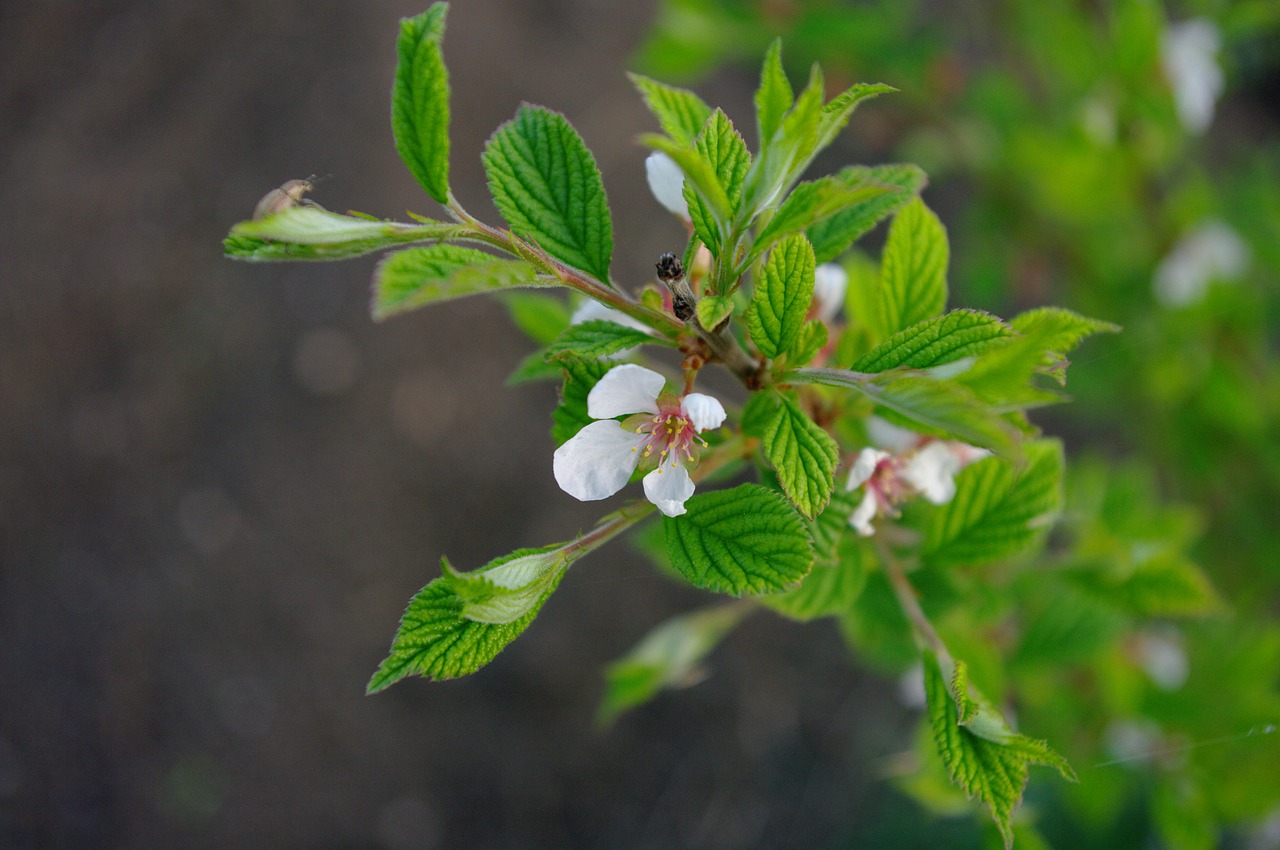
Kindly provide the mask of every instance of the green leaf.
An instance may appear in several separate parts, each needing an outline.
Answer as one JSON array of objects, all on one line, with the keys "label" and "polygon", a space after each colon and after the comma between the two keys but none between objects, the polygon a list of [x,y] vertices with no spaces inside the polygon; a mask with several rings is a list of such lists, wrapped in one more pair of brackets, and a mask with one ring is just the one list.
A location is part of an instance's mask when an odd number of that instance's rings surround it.
[{"label": "green leaf", "polygon": [[697,302],[696,313],[699,324],[708,331],[712,331],[733,314],[735,307],[733,296],[721,296],[712,295],[704,297]]},{"label": "green leaf", "polygon": [[667,154],[678,164],[685,176],[684,190],[692,189],[714,221],[728,221],[730,216],[730,202],[714,166],[696,147],[679,145],[666,137],[653,134],[642,134],[638,139],[644,145]]},{"label": "green leaf", "polygon": [[516,235],[535,242],[554,257],[575,268],[585,270],[603,283],[608,283],[612,241],[612,225],[603,183],[595,161],[584,142],[562,114],[524,103],[512,120],[504,124],[489,138],[482,158],[495,204]]},{"label": "green leaf", "polygon": [[529,612],[559,581],[570,562],[558,547],[547,551],[541,550],[499,562],[471,572],[458,572],[443,558],[444,579],[456,596],[463,601],[462,616],[471,621],[492,624],[505,624],[513,622]]},{"label": "green leaf", "polygon": [[865,179],[865,173],[846,169],[840,173],[801,183],[795,187],[757,237],[749,258],[757,256],[780,239],[795,234],[801,233],[821,221],[851,208],[864,209],[869,202],[887,195],[902,191],[891,186],[872,183]]},{"label": "green leaf", "polygon": [[900,375],[890,372],[880,376],[829,368],[803,368],[786,372],[780,380],[792,383],[817,383],[854,390],[876,404],[881,414],[895,423],[930,435],[959,440],[970,445],[989,449],[1001,455],[1011,455],[1017,450],[1019,434],[1011,424],[967,389],[952,382],[911,375]]},{"label": "green leaf", "polygon": [[1035,440],[1024,445],[1025,465],[1018,466],[996,457],[986,458],[966,468],[956,478],[956,494],[948,504],[927,507],[920,557],[929,565],[951,567],[983,564],[1026,551],[1041,540],[1060,512],[1062,503],[1063,454],[1061,444],[1055,440]]},{"label": "green leaf", "polygon": [[928,179],[917,165],[852,165],[840,171],[850,181],[858,179],[894,188],[890,192],[852,206],[814,224],[806,232],[819,262],[831,262],[883,219],[898,211],[921,192]]},{"label": "green leaf", "polygon": [[466,232],[465,226],[439,222],[416,224],[373,220],[330,212],[314,205],[303,205],[285,209],[260,219],[243,221],[234,226],[223,244],[226,255],[235,259],[262,261],[332,260],[358,256],[409,243],[458,238]]},{"label": "green leaf", "polygon": [[716,108],[695,142],[695,149],[714,170],[715,177],[728,202],[723,216],[718,216],[714,206],[703,201],[701,193],[692,181],[686,181],[683,192],[696,232],[713,256],[719,257],[722,242],[727,233],[729,221],[737,211],[741,201],[743,180],[750,166],[751,156],[744,141],[724,112]]},{"label": "green leaf", "polygon": [[593,420],[587,413],[587,395],[604,374],[618,364],[607,360],[568,357],[560,360],[565,376],[560,402],[552,414],[553,425],[551,434],[556,445],[561,445],[577,433],[580,429]]},{"label": "green leaf", "polygon": [[380,263],[375,271],[372,310],[375,319],[380,319],[435,302],[518,287],[556,285],[554,281],[539,277],[535,269],[524,261],[503,259],[474,249],[440,244],[422,248],[412,248],[392,254]]},{"label": "green leaf", "polygon": [[1198,617],[1221,610],[1222,602],[1204,572],[1195,564],[1176,552],[1159,552],[1133,566],[1108,565],[1109,569],[1092,569],[1078,571],[1068,576],[1080,587],[1099,600],[1128,613],[1145,617]]},{"label": "green leaf", "polygon": [[970,798],[977,798],[985,805],[999,830],[1006,848],[1013,847],[1012,815],[1022,799],[1032,763],[1054,767],[1066,780],[1075,781],[1075,774],[1065,760],[1045,742],[1013,732],[995,709],[982,698],[973,699],[968,691],[963,662],[957,662],[950,693],[938,661],[931,652],[924,655],[925,688],[929,722],[936,747],[952,781],[964,790]]},{"label": "green leaf", "polygon": [[648,109],[657,118],[662,129],[676,144],[686,147],[690,146],[711,115],[712,109],[693,92],[664,84],[641,75],[632,73],[628,75],[641,94]]},{"label": "green leaf", "polygon": [[755,95],[755,106],[757,121],[758,143],[761,149],[772,140],[784,116],[794,105],[794,94],[790,83],[781,64],[781,39],[775,39],[766,53],[761,72],[760,83]]},{"label": "green leaf", "polygon": [[747,324],[756,347],[767,357],[774,358],[793,347],[797,343],[813,295],[815,262],[811,246],[803,235],[797,235],[782,241],[771,250],[765,262],[762,274],[746,312]]},{"label": "green leaf", "polygon": [[947,300],[946,276],[949,251],[946,232],[938,218],[917,198],[906,205],[897,213],[891,226],[882,259],[881,280],[881,304],[886,331],[893,333],[941,313]]},{"label": "green leaf", "polygon": [[598,717],[601,723],[610,723],[621,713],[650,700],[662,689],[685,687],[695,684],[703,678],[701,663],[729,632],[736,627],[751,609],[742,603],[732,603],[673,617],[652,630],[625,656],[609,665],[606,671],[606,686]]},{"label": "green leaf", "polygon": [[[455,591],[455,579],[448,575],[435,579],[414,596],[404,614],[391,646],[391,651],[370,680],[366,691],[371,694],[383,690],[406,676],[416,675],[435,680],[453,679],[472,673],[489,662],[514,639],[526,629],[557,585],[564,572],[561,568],[523,614],[508,623],[477,622],[463,615],[468,603]],[[493,570],[505,563],[547,550],[521,550],[488,563],[481,571]]]},{"label": "green leaf", "polygon": [[[759,601],[779,614],[794,620],[806,622],[825,617],[845,615],[850,612],[866,584],[868,575],[873,563],[862,546],[847,547],[844,557],[828,562],[817,562],[798,588],[782,593],[760,597]],[[844,524],[847,528],[848,513],[844,513]]]},{"label": "green leaf", "polygon": [[398,62],[392,96],[392,127],[397,151],[411,172],[432,198],[444,205],[448,197],[450,94],[447,70],[444,63],[441,47],[448,3],[435,3],[425,12],[415,17],[403,19],[397,44]]},{"label": "green leaf", "polygon": [[853,367],[854,371],[873,373],[883,372],[896,367],[927,369],[977,355],[997,345],[1012,334],[1011,329],[997,317],[981,311],[966,309],[959,309],[937,317],[927,319],[895,334],[856,362]]},{"label": "green leaf", "polygon": [[834,471],[839,459],[839,450],[834,440],[804,412],[792,398],[782,394],[780,404],[765,430],[763,438],[764,453],[775,470],[786,495],[806,518],[812,519],[824,510],[834,488]]},{"label": "green leaf", "polygon": [[1118,325],[1089,318],[1062,308],[1045,307],[1027,311],[1013,318],[1009,323],[1015,330],[1029,336],[1036,336],[1043,339],[1045,352],[1041,366],[1042,371],[1054,377],[1060,384],[1065,383],[1066,355],[1088,337],[1100,333],[1117,333],[1122,329]]},{"label": "green leaf", "polygon": [[743,193],[744,207],[753,216],[778,201],[788,187],[795,182],[811,162],[817,141],[824,94],[824,83],[821,70],[816,64],[811,67],[810,79],[790,111],[785,115],[771,139],[762,141],[760,155],[753,164],[745,180]]},{"label": "green leaf", "polygon": [[925,173],[918,166],[907,164],[889,164],[872,167],[850,166],[838,173],[848,183],[861,182],[892,187],[890,192],[851,206],[810,226],[806,232],[813,246],[818,263],[832,261],[842,254],[858,239],[884,218],[898,211],[924,188],[927,181]]},{"label": "green leaf", "polygon": [[732,489],[696,494],[686,502],[687,514],[663,518],[667,550],[674,568],[696,587],[736,595],[780,592],[799,582],[807,573],[813,561],[811,544],[800,518],[781,493],[754,484],[744,484]]},{"label": "green leaf", "polygon": [[663,343],[667,342],[641,330],[628,327],[606,320],[591,320],[567,328],[547,349],[547,359],[558,360],[570,357],[591,359],[604,357],[648,343]]},{"label": "green leaf", "polygon": [[837,135],[847,124],[857,106],[862,102],[883,93],[899,91],[895,88],[884,84],[855,84],[834,98],[823,107],[818,130],[817,150],[822,150],[832,143]]},{"label": "green leaf", "polygon": [[834,491],[826,507],[820,515],[809,523],[809,529],[815,552],[815,564],[831,565],[837,563],[846,555],[841,546],[849,529],[849,518],[863,497],[861,493],[838,487]]},{"label": "green leaf", "polygon": [[569,308],[564,299],[550,294],[515,291],[503,294],[502,299],[508,309],[513,323],[528,337],[534,342],[541,345],[548,345],[554,340],[569,326],[571,315]]},{"label": "green leaf", "polygon": [[825,323],[819,319],[813,319],[805,322],[795,344],[789,351],[789,362],[795,366],[801,366],[808,362],[821,350],[827,345],[829,332]]},{"label": "green leaf", "polygon": [[515,386],[529,382],[560,379],[564,373],[558,364],[546,361],[545,350],[540,349],[525,357],[505,381],[505,386]]}]

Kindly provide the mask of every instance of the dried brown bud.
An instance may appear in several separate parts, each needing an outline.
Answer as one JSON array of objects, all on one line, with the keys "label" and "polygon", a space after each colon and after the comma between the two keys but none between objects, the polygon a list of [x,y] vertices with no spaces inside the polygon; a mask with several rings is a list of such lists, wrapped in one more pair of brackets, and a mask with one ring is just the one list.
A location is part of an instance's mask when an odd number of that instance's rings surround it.
[{"label": "dried brown bud", "polygon": [[670,284],[679,278],[683,278],[685,273],[681,261],[672,253],[662,253],[656,266],[658,278],[664,283]]}]

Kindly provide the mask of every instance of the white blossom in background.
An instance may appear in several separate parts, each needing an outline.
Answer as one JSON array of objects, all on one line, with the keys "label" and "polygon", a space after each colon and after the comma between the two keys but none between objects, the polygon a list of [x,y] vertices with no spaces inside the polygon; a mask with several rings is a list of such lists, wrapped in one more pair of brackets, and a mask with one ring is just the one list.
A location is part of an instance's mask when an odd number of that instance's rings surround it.
[{"label": "white blossom in background", "polygon": [[1206,18],[1195,18],[1168,26],[1163,34],[1161,48],[1163,69],[1172,89],[1178,114],[1183,126],[1192,133],[1203,133],[1212,122],[1216,101],[1224,90],[1225,80],[1223,72],[1217,61],[1217,54],[1221,46],[1221,36],[1215,24]]},{"label": "white blossom in background", "polygon": [[1232,227],[1217,219],[1205,222],[1182,238],[1157,267],[1153,281],[1154,294],[1158,301],[1168,307],[1186,306],[1202,299],[1211,283],[1237,281],[1248,270],[1250,259],[1248,246]]},{"label": "white blossom in background", "polygon": [[690,220],[690,216],[687,203],[683,195],[684,175],[678,164],[666,154],[659,152],[652,152],[645,160],[646,174],[649,187],[654,196],[663,206],[686,222]]},{"label": "white blossom in background", "polygon": [[1174,691],[1180,689],[1185,683],[1189,674],[1189,664],[1184,647],[1175,633],[1147,633],[1140,636],[1138,644],[1138,660],[1144,671],[1155,685],[1164,691]]},{"label": "white blossom in background", "polygon": [[835,263],[822,263],[815,270],[815,281],[813,299],[811,310],[813,317],[825,322],[830,322],[843,305],[848,282],[848,275],[843,267]]},{"label": "white blossom in background", "polygon": [[955,441],[943,441],[900,428],[877,417],[870,417],[865,424],[871,441],[882,448],[864,448],[855,460],[846,483],[847,491],[865,488],[864,497],[850,516],[850,525],[862,536],[874,535],[873,519],[878,515],[898,516],[897,505],[909,498],[919,496],[934,504],[947,504],[956,493],[955,476],[965,467],[989,455],[989,451]]},{"label": "white blossom in background", "polygon": [[[686,513],[684,504],[696,488],[685,466],[696,462],[700,445],[706,445],[697,434],[720,427],[727,415],[719,400],[697,392],[680,397],[664,393],[665,380],[661,374],[635,364],[624,364],[608,371],[587,395],[588,414],[597,421],[588,424],[555,451],[553,465],[555,480],[564,491],[582,501],[602,500],[621,490],[642,460],[656,459],[656,467],[643,478],[644,495],[665,515],[674,517]],[[635,413],[622,423],[613,417]]]}]

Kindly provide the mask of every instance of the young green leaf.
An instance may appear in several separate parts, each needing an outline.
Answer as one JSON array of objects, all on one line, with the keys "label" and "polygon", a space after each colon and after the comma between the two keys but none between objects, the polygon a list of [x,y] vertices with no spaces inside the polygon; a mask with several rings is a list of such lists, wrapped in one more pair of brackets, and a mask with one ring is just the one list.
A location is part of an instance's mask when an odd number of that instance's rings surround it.
[{"label": "young green leaf", "polygon": [[890,372],[878,377],[845,370],[824,368],[803,368],[786,372],[780,379],[791,383],[817,383],[854,390],[876,404],[880,413],[895,423],[930,435],[954,439],[1007,456],[1014,454],[1020,437],[1013,425],[964,387],[953,382],[912,375],[900,375]]},{"label": "young green leaf", "polygon": [[862,495],[856,491],[849,491],[842,487],[836,487],[827,506],[817,518],[809,522],[809,529],[815,552],[815,564],[831,565],[839,562],[845,554],[841,546],[850,527],[849,520],[852,513],[861,500]]},{"label": "young green leaf", "polygon": [[[677,144],[667,137],[654,134],[643,134],[638,138],[641,143],[655,150],[665,153],[677,163],[685,177],[684,188],[686,192],[691,189],[703,204],[713,221],[728,221],[730,216],[730,200],[718,176],[716,167],[695,147]],[[691,251],[694,243],[691,239]],[[692,260],[687,255],[685,260]],[[697,237],[702,238],[700,232]]]},{"label": "young green leaf", "polygon": [[537,350],[524,358],[507,378],[505,382],[505,386],[515,386],[536,381],[548,381],[561,379],[563,372],[558,364],[546,361],[545,350]]},{"label": "young green leaf", "polygon": [[800,518],[781,493],[753,484],[744,484],[735,488],[696,494],[686,502],[687,513],[678,517],[663,517],[663,523],[668,554],[675,569],[696,587],[736,595],[780,592],[797,583],[806,575],[813,561],[811,543]]},{"label": "young green leaf", "polygon": [[696,313],[699,324],[708,331],[712,331],[733,314],[735,304],[732,296],[725,296],[709,295],[699,300],[696,309]]},{"label": "young green leaf", "polygon": [[437,2],[417,17],[403,19],[397,44],[398,62],[392,96],[392,126],[397,151],[415,177],[433,199],[443,204],[447,202],[450,109],[448,76],[441,49],[448,3]]},{"label": "young green leaf", "polygon": [[872,167],[850,166],[837,173],[847,183],[861,182],[892,187],[890,192],[849,207],[809,226],[806,233],[814,247],[817,263],[829,262],[840,256],[858,239],[884,218],[898,211],[924,188],[927,181],[925,173],[918,166],[907,164],[889,164]]},{"label": "young green leaf", "polygon": [[423,248],[412,248],[394,253],[381,262],[375,271],[372,312],[375,319],[380,319],[432,303],[477,294],[495,292],[515,287],[555,285],[555,282],[539,277],[535,269],[524,261],[503,259],[474,249],[439,244]]},{"label": "young green leaf", "polygon": [[837,135],[847,124],[857,106],[862,102],[883,93],[896,92],[896,88],[883,84],[855,84],[834,98],[823,107],[818,134],[817,150],[822,150],[832,143]]},{"label": "young green leaf", "polygon": [[508,308],[512,322],[532,341],[541,345],[549,345],[569,326],[571,315],[569,308],[563,298],[547,293],[532,293],[525,291],[513,291],[504,294],[501,299]]},{"label": "young green leaf", "polygon": [[1062,308],[1045,307],[1024,312],[1013,318],[1009,323],[1015,330],[1028,336],[1035,335],[1044,339],[1045,356],[1041,368],[1045,373],[1051,375],[1061,384],[1065,383],[1066,355],[1089,336],[1099,333],[1117,333],[1122,329],[1118,325],[1089,318]]},{"label": "young green leaf", "polygon": [[[371,694],[383,690],[406,676],[416,675],[435,680],[447,680],[470,674],[486,664],[526,629],[557,585],[564,572],[561,568],[544,587],[525,612],[510,622],[499,623],[479,622],[463,615],[468,603],[456,592],[453,580],[447,575],[433,580],[410,600],[392,643],[391,651],[370,680],[366,691]],[[491,562],[480,570],[490,570],[521,557],[547,550],[521,550]]]},{"label": "young green leaf", "polygon": [[938,661],[931,652],[924,655],[925,688],[929,722],[938,752],[952,780],[972,798],[976,797],[986,806],[1001,834],[1006,849],[1013,847],[1012,815],[1020,802],[1028,780],[1030,764],[1040,764],[1055,768],[1066,780],[1076,781],[1075,774],[1065,760],[1044,742],[1014,732],[990,704],[968,691],[963,662],[957,662],[950,691]]},{"label": "young green leaf", "polygon": [[746,312],[746,317],[751,336],[757,347],[766,357],[774,358],[789,350],[797,343],[813,295],[815,262],[811,246],[802,234],[781,241],[769,254],[765,262],[763,272]]},{"label": "young green leaf", "polygon": [[744,141],[724,112],[716,109],[695,141],[695,150],[713,167],[717,182],[723,191],[728,204],[723,217],[718,216],[714,208],[703,200],[693,181],[686,181],[683,192],[696,232],[713,256],[719,256],[722,242],[727,233],[729,221],[736,213],[741,202],[743,181],[751,164],[751,157]]},{"label": "young green leaf", "polygon": [[775,203],[800,176],[811,161],[817,141],[824,94],[824,84],[821,69],[815,64],[811,69],[809,81],[792,108],[782,119],[771,140],[762,140],[760,155],[754,162],[744,182],[743,203],[751,217]]},{"label": "young green leaf", "polygon": [[900,190],[894,187],[867,182],[861,172],[846,171],[797,185],[757,236],[749,258],[757,256],[782,238],[803,232],[818,222],[851,208],[864,208],[869,202]]},{"label": "young green leaf", "polygon": [[[762,596],[758,600],[769,608],[790,619],[805,622],[829,616],[838,616],[850,612],[866,584],[869,571],[873,565],[869,555],[861,545],[846,547],[844,557],[835,560],[817,562],[798,588],[778,594]],[[844,513],[844,523],[846,527],[848,514]]]},{"label": "young green leaf", "polygon": [[492,624],[505,624],[513,622],[528,612],[558,583],[569,563],[559,549],[553,548],[549,551],[541,550],[499,562],[471,572],[458,572],[446,560],[442,560],[445,582],[463,603],[462,616],[471,621]]},{"label": "young green leaf", "polygon": [[730,603],[673,617],[652,630],[625,656],[610,664],[606,671],[606,686],[598,716],[601,723],[610,724],[619,714],[652,699],[660,690],[690,686],[703,678],[700,664],[720,642],[752,609],[744,603]]},{"label": "young green leaf", "polygon": [[781,39],[775,39],[766,53],[761,72],[760,83],[755,95],[755,107],[757,120],[758,144],[761,151],[772,140],[784,116],[794,105],[794,94],[790,83],[781,64]]},{"label": "young green leaf", "polygon": [[906,205],[896,215],[890,229],[882,260],[881,281],[882,311],[887,331],[893,333],[941,313],[947,300],[946,276],[949,251],[946,232],[938,218],[917,198]]},{"label": "young green leaf", "polygon": [[593,420],[587,413],[587,395],[604,374],[618,364],[612,361],[591,358],[565,357],[559,361],[565,376],[560,402],[552,414],[553,424],[551,434],[557,446],[561,445],[577,433],[580,429]]},{"label": "young green leaf", "polygon": [[482,159],[496,206],[515,234],[538,244],[556,259],[587,272],[607,285],[612,247],[612,226],[604,187],[596,163],[586,145],[562,114],[524,103],[513,119],[499,127],[487,142]]},{"label": "young green leaf", "polygon": [[927,564],[946,567],[984,564],[1028,550],[1042,538],[1057,517],[1062,505],[1063,454],[1061,444],[1055,440],[1035,440],[1024,445],[1025,464],[1017,466],[999,458],[986,458],[966,468],[956,478],[956,494],[948,504],[928,507],[920,556]]},{"label": "young green leaf", "polygon": [[465,226],[439,222],[416,224],[373,220],[330,212],[314,205],[287,208],[263,218],[240,222],[233,227],[223,244],[226,256],[249,261],[298,260],[332,260],[358,256],[405,244],[455,238],[464,234]]},{"label": "young green leaf", "polygon": [[569,357],[590,359],[604,357],[648,343],[670,343],[666,340],[656,337],[640,329],[628,327],[606,320],[592,320],[567,327],[547,349],[547,359],[559,360]]},{"label": "young green leaf", "polygon": [[712,109],[693,92],[665,84],[638,74],[633,73],[628,75],[642,96],[647,107],[658,120],[662,129],[677,145],[690,147],[712,113]]},{"label": "young green leaf", "polygon": [[960,308],[938,317],[927,319],[897,333],[858,360],[853,367],[854,371],[876,373],[899,367],[927,369],[977,355],[997,345],[1012,334],[1011,329],[998,318],[982,311]]},{"label": "young green leaf", "polygon": [[1195,564],[1176,552],[1159,552],[1133,565],[1108,565],[1109,569],[1082,570],[1067,576],[1099,600],[1125,612],[1145,617],[1195,617],[1212,613],[1222,607],[1221,600],[1203,571]]},{"label": "young green leaf", "polygon": [[839,450],[834,440],[804,412],[792,398],[782,394],[780,404],[764,431],[763,442],[764,453],[775,470],[785,493],[802,515],[811,520],[824,510],[834,488],[834,471],[839,459]]},{"label": "young green leaf", "polygon": [[820,351],[827,345],[829,332],[826,324],[820,319],[813,319],[805,322],[795,343],[788,353],[790,363],[794,366],[801,366],[807,363]]}]

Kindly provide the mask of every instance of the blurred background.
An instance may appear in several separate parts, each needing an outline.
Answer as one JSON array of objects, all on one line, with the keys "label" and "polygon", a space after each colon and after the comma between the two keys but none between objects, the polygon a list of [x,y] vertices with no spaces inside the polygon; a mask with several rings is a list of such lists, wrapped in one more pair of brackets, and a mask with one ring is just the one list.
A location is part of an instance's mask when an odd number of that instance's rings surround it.
[{"label": "blurred background", "polygon": [[[749,619],[716,654],[711,678],[596,729],[601,669],[663,618],[707,600],[662,578],[632,547],[614,544],[575,569],[529,631],[475,677],[452,683],[405,682],[371,699],[362,694],[409,596],[437,574],[440,555],[467,569],[517,548],[571,538],[599,513],[561,494],[551,477],[550,384],[503,388],[505,377],[531,349],[496,300],[464,299],[375,325],[366,312],[373,257],[336,264],[252,265],[223,260],[219,241],[265,192],[290,178],[332,174],[313,195],[323,206],[389,217],[439,213],[394,155],[388,117],[397,23],[424,2],[57,2],[0,6],[0,787],[0,847],[980,847],[991,835],[971,817],[944,818],[941,797],[900,779],[919,714],[901,701],[893,661],[851,655],[832,622],[800,627],[763,614]],[[649,279],[656,255],[683,247],[683,229],[648,196],[637,134],[655,128],[623,73],[628,68],[691,86],[747,129],[759,56],[778,33],[793,80],[820,59],[832,85],[883,80],[903,90],[864,107],[817,172],[851,162],[918,161],[933,179],[925,197],[950,229],[952,303],[1004,313],[1055,302],[1127,326],[1123,335],[1089,343],[1070,373],[1074,403],[1036,418],[1079,460],[1071,504],[1097,508],[1085,535],[1151,534],[1203,567],[1225,604],[1206,618],[1159,610],[1081,625],[1069,651],[1021,659],[1031,734],[1050,737],[1076,763],[1142,756],[1083,773],[1078,791],[1034,771],[1029,803],[1052,847],[1280,847],[1280,749],[1264,724],[1280,722],[1280,564],[1275,526],[1280,517],[1280,10],[1271,2],[804,2],[800,0],[465,0],[450,9],[445,49],[453,87],[452,186],[470,211],[495,222],[478,157],[487,136],[525,100],[564,111],[597,156],[614,212],[614,278],[633,289]],[[1116,657],[1156,652],[1175,666],[1121,677]]]}]

